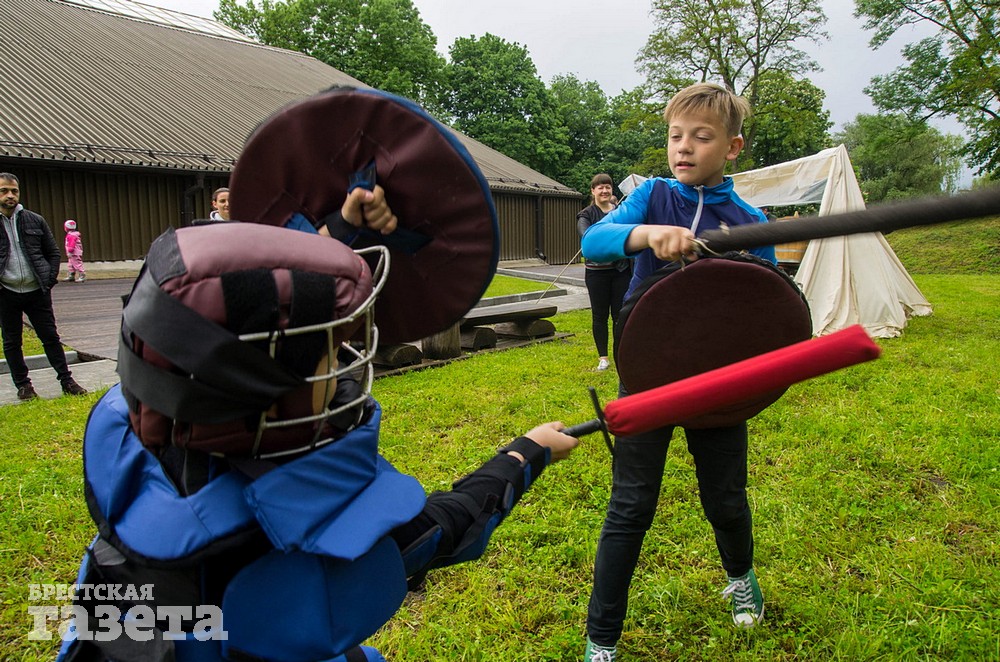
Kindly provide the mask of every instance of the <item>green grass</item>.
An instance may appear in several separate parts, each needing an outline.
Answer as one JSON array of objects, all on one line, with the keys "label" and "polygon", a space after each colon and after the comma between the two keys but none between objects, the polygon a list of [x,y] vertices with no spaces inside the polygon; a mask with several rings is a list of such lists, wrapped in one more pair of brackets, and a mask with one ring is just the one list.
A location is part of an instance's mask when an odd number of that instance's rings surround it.
[{"label": "green grass", "polygon": [[936,273],[967,274],[1000,273],[1000,218],[993,217],[974,221],[963,221],[894,231],[886,237],[895,252],[911,274],[929,274]]},{"label": "green grass", "polygon": [[[735,632],[720,594],[724,581],[711,533],[700,511],[691,461],[680,434],[671,445],[657,515],[637,569],[621,646],[621,660],[999,660],[1000,648],[1000,385],[995,370],[1000,351],[1000,272],[984,267],[979,274],[915,274],[916,282],[935,309],[932,316],[912,320],[900,338],[878,341],[884,355],[878,360],[793,386],[780,400],[751,421],[750,494],[755,524],[757,571],[768,603],[764,625],[751,632]],[[396,617],[370,641],[395,662],[439,660],[580,660],[594,555],[610,487],[610,456],[598,436],[590,436],[569,460],[550,467],[495,536],[481,561],[433,572],[423,592],[411,595]],[[593,417],[585,387],[595,386],[604,402],[616,396],[616,375],[594,372],[587,310],[554,317],[556,328],[573,336],[512,351],[481,354],[443,367],[377,380],[373,391],[384,407],[382,450],[388,459],[432,490],[445,489],[514,436],[543,421],[560,419],[570,425]],[[96,394],[0,407],[0,571],[4,587],[0,631],[0,660],[51,660],[58,642],[28,642],[28,584],[73,581],[82,550],[94,533],[83,499],[80,471],[81,433]],[[900,257],[912,272],[920,250]]]},{"label": "green grass", "polygon": [[[622,649],[625,659],[991,659],[1000,654],[1000,589],[997,570],[1000,511],[1000,410],[994,368],[1000,334],[1000,278],[940,275],[918,279],[936,309],[933,317],[914,320],[901,338],[881,342],[883,359],[795,386],[783,399],[752,421],[751,492],[756,524],[758,570],[768,599],[768,625],[750,634],[733,632],[719,594],[723,579],[711,534],[701,514],[689,456],[679,439],[672,445],[658,515],[637,571]],[[594,553],[609,488],[609,457],[600,440],[592,436],[570,461],[554,467],[495,537],[484,561],[432,574],[427,591],[375,638],[389,659],[578,660]],[[594,384],[605,400],[614,396],[614,377],[591,372],[586,313],[559,316],[557,328],[578,334],[568,341],[503,355],[477,357],[462,372],[430,371],[376,385],[387,412],[384,447],[390,459],[437,489],[490,455],[494,446],[537,421],[560,418],[571,424],[590,417],[584,387]],[[424,397],[443,406],[418,407]],[[456,390],[464,395],[460,403],[446,396]]]},{"label": "green grass", "polygon": [[[40,341],[33,331],[30,327],[25,326],[23,334],[23,340],[22,349],[24,356],[39,355],[45,353]],[[2,346],[0,346],[0,358],[4,358],[4,354]]]},{"label": "green grass", "polygon": [[484,296],[487,297],[494,297],[533,292],[543,292],[549,284],[540,282],[502,275],[499,274],[494,276]]}]

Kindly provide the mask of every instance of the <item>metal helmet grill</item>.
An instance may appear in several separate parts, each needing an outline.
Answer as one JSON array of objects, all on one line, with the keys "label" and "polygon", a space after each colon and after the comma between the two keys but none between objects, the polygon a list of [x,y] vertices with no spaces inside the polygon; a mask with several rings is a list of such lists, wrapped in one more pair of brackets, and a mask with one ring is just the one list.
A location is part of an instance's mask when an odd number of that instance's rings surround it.
[{"label": "metal helmet grill", "polygon": [[[306,383],[312,385],[319,383],[325,386],[321,396],[322,410],[314,414],[286,419],[269,419],[267,411],[261,412],[251,456],[264,458],[296,453],[308,448],[314,448],[334,440],[330,437],[324,437],[322,423],[342,414],[353,411],[360,415],[360,407],[370,394],[374,378],[373,358],[378,346],[378,328],[374,322],[374,304],[386,281],[390,261],[388,248],[377,246],[355,251],[359,256],[372,255],[377,259],[372,274],[373,289],[361,306],[344,318],[306,326],[239,335],[239,339],[246,343],[267,342],[269,357],[276,358],[280,341],[299,335],[320,333],[325,336],[326,358],[338,358],[336,365],[332,360],[326,361],[326,368],[322,373],[305,377]],[[260,454],[260,443],[266,430],[296,426],[311,423],[315,429],[312,441],[307,446]],[[330,387],[336,379],[339,384],[344,376],[349,376],[362,386],[355,396],[335,401],[336,390]],[[343,327],[359,326],[354,341],[337,339],[337,330]]]},{"label": "metal helmet grill", "polygon": [[[378,345],[378,330],[374,322],[374,304],[389,275],[389,252],[380,246],[354,251],[334,239],[265,225],[234,223],[170,230],[155,241],[124,308],[119,358],[122,389],[129,403],[131,423],[145,446],[151,449],[172,445],[226,456],[264,458],[300,453],[330,442],[358,422],[374,381],[372,359]],[[318,407],[313,405],[316,392],[323,399]]]}]

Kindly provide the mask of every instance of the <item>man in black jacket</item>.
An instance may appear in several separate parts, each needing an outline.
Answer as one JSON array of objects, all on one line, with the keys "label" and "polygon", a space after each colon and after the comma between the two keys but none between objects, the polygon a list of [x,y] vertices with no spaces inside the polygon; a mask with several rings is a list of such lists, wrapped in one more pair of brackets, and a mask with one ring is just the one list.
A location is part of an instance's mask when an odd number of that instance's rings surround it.
[{"label": "man in black jacket", "polygon": [[60,260],[60,253],[53,236],[43,217],[23,208],[19,203],[19,181],[14,174],[0,172],[0,223],[3,227],[0,237],[0,329],[2,333],[4,353],[19,400],[29,400],[38,397],[29,378],[22,350],[23,316],[27,316],[42,344],[49,363],[56,372],[64,393],[81,396],[88,392],[72,378],[56,327],[50,292],[52,286],[57,282]]}]

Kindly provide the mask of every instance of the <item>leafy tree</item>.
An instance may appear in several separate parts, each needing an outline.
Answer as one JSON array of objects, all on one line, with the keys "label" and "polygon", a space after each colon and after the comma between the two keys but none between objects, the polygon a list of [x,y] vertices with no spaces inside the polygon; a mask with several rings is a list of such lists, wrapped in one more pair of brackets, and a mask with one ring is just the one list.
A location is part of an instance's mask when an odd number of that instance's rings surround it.
[{"label": "leafy tree", "polygon": [[828,111],[823,109],[825,93],[808,80],[799,80],[784,72],[770,71],[760,76],[758,100],[753,112],[756,134],[752,163],[744,163],[748,167],[763,167],[807,156],[830,146],[829,131],[832,125]]},{"label": "leafy tree", "polygon": [[996,173],[1000,168],[1000,27],[1000,4],[993,0],[857,0],[855,16],[866,18],[865,28],[875,31],[870,44],[877,49],[902,27],[918,23],[935,25],[939,33],[904,47],[903,55],[907,63],[889,74],[875,77],[865,90],[880,110],[902,112],[912,117],[954,116],[970,130],[969,140],[963,151],[970,166],[979,168],[978,173]]},{"label": "leafy tree", "polygon": [[617,134],[608,137],[608,145],[607,149],[609,162],[624,165],[624,172],[614,181],[618,182],[629,174],[638,174],[644,176],[669,176],[669,168],[666,151],[666,127],[662,115],[663,107],[662,103],[650,102],[641,87],[632,90],[624,92],[610,101],[610,112],[618,128]]},{"label": "leafy tree", "polygon": [[[653,0],[652,11],[657,26],[639,55],[640,70],[646,74],[650,93],[665,101],[679,89],[693,82],[718,82],[748,99],[754,108],[759,101],[761,76],[771,71],[783,71],[794,77],[816,69],[816,63],[794,44],[802,40],[817,42],[827,37],[822,28],[827,20],[818,0]],[[752,118],[744,128],[747,156],[752,159],[757,126]]]},{"label": "leafy tree", "polygon": [[488,33],[480,38],[457,38],[449,50],[451,64],[447,71],[447,85],[442,96],[442,106],[458,130],[552,178],[562,173],[572,151],[568,145],[569,133],[560,118],[552,95],[540,79],[525,47]]},{"label": "leafy tree", "polygon": [[836,141],[844,143],[851,155],[852,163],[857,171],[861,188],[869,202],[874,202],[955,191],[960,173],[960,161],[956,154],[961,141],[957,136],[943,134],[923,121],[911,119],[902,114],[859,114],[853,122],[846,124],[842,132],[834,136]]},{"label": "leafy tree", "polygon": [[608,99],[596,81],[581,81],[571,74],[554,76],[549,88],[555,103],[557,112],[568,133],[567,144],[571,151],[565,166],[555,179],[587,195],[592,175],[601,172],[609,173],[614,181],[620,168],[611,162],[609,149],[620,130],[611,111]]},{"label": "leafy tree", "polygon": [[268,0],[263,0],[259,9],[253,0],[247,0],[242,6],[234,0],[220,0],[219,9],[213,12],[213,17],[217,20],[263,44],[299,51],[305,48],[304,32],[301,28],[305,25],[305,18],[299,15],[299,3],[272,2]]},{"label": "leafy tree", "polygon": [[411,0],[294,0],[280,1],[262,0],[259,7],[251,0],[238,5],[237,0],[220,0],[219,10],[214,13],[216,19],[265,44],[298,51],[316,58],[376,88],[412,99],[434,111],[444,74],[445,60],[435,51],[437,41],[429,26],[422,21]]},{"label": "leafy tree", "polygon": [[555,102],[557,111],[568,132],[567,144],[571,150],[571,161],[577,161],[591,154],[596,154],[596,149],[604,133],[613,127],[609,126],[608,99],[596,81],[582,81],[572,74],[554,76],[549,88]]},{"label": "leafy tree", "polygon": [[560,75],[553,79],[550,90],[556,102],[558,112],[569,133],[568,144],[572,151],[567,166],[557,180],[587,195],[592,176],[597,173],[608,173],[616,184],[632,173],[647,175],[665,174],[667,170],[665,155],[665,129],[660,106],[645,101],[642,89],[637,88],[609,100],[595,81],[582,81],[571,75]]}]

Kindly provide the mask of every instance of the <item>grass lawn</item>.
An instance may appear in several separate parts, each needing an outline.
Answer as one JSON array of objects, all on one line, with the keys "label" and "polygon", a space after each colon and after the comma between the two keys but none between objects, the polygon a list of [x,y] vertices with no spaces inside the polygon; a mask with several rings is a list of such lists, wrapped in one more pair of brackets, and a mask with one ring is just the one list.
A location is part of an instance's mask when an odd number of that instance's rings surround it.
[{"label": "grass lawn", "polygon": [[[935,311],[931,317],[913,319],[901,338],[879,341],[883,358],[791,387],[784,397],[751,421],[750,496],[755,519],[756,565],[768,605],[764,625],[751,632],[734,631],[721,592],[725,582],[712,537],[699,506],[691,461],[680,437],[671,446],[656,520],[637,569],[620,652],[623,660],[1000,660],[1000,386],[995,369],[1000,353],[1000,275],[933,275],[913,276]],[[398,615],[370,641],[395,662],[442,660],[580,660],[595,548],[610,487],[610,457],[600,438],[591,435],[569,461],[552,466],[493,538],[483,560],[431,573],[424,591],[410,596]],[[593,417],[585,387],[594,385],[605,402],[617,393],[614,372],[594,373],[588,311],[576,311],[552,319],[569,338],[505,352],[488,353],[439,368],[377,380],[373,391],[384,407],[382,452],[402,471],[418,476],[428,491],[444,488],[491,456],[497,447],[539,422],[560,419],[571,425]],[[81,436],[89,408],[100,394],[0,407],[0,581],[3,587],[0,639],[1,660],[51,660],[58,641],[30,641],[29,584],[73,582],[81,553],[94,531],[83,500],[80,467]]]},{"label": "grass lawn", "polygon": [[483,297],[495,297],[534,292],[542,292],[548,287],[547,283],[529,280],[498,274],[497,273],[492,280]]}]

